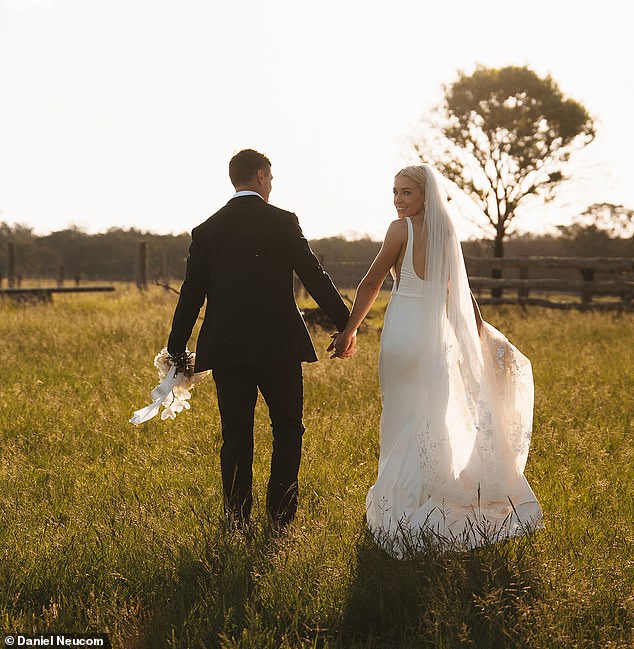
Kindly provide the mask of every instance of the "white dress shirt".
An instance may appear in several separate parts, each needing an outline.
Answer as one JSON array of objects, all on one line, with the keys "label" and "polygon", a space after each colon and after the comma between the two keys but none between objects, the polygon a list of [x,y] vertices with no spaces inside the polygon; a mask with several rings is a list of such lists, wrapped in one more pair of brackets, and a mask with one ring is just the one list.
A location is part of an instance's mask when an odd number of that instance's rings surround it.
[{"label": "white dress shirt", "polygon": [[232,199],[237,197],[253,195],[258,196],[264,200],[262,196],[258,193],[254,191],[250,190],[241,190],[243,191],[236,192],[232,197]]}]

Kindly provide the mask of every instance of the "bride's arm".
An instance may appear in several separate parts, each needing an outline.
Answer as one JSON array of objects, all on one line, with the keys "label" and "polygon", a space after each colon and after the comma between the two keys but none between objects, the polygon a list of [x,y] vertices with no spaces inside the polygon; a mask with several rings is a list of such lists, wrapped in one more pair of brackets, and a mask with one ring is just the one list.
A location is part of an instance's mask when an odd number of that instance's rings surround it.
[{"label": "bride's arm", "polygon": [[357,287],[351,314],[344,329],[337,337],[334,342],[335,356],[340,356],[350,349],[354,342],[356,331],[368,313],[378,294],[391,268],[395,265],[402,247],[406,239],[406,223],[402,220],[396,220],[391,223],[386,234],[385,239],[380,250],[366,274]]}]

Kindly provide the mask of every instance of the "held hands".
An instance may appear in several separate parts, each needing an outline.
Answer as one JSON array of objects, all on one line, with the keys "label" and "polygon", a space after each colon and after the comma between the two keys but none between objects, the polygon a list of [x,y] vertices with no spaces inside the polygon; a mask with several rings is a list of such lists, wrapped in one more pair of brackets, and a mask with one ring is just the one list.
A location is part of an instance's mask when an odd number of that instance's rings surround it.
[{"label": "held hands", "polygon": [[356,352],[356,331],[351,334],[347,333],[345,332],[336,332],[331,335],[332,340],[327,350],[329,352],[333,352],[330,358],[340,358],[344,359],[349,358]]}]

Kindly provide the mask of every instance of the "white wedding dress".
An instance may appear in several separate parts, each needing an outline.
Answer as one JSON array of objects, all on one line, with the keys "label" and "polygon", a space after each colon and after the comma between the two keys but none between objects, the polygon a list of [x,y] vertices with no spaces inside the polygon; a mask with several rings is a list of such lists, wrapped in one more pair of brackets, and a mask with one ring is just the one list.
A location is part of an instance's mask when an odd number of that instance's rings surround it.
[{"label": "white wedding dress", "polygon": [[[438,327],[440,344],[434,343],[434,293],[431,283],[418,277],[413,266],[414,229],[407,217],[408,237],[404,259],[386,312],[379,356],[379,376],[383,409],[380,424],[380,454],[377,480],[366,497],[367,523],[378,544],[398,558],[433,545],[441,549],[477,547],[542,526],[542,511],[523,473],[532,431],[533,388],[531,364],[498,330],[484,322],[479,340],[475,332],[473,359],[467,358],[455,333],[460,327],[446,324]],[[465,272],[461,253],[457,253],[462,267],[459,272]],[[470,363],[481,369],[467,371]]]}]

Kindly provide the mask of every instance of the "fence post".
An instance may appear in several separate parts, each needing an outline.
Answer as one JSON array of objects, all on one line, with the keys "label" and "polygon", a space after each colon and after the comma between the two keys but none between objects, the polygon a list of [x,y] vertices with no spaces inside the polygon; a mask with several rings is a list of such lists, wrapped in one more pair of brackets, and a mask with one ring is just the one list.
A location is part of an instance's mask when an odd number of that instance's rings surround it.
[{"label": "fence post", "polygon": [[164,292],[169,292],[170,274],[171,276],[170,267],[170,256],[169,251],[165,251],[163,259],[163,276]]},{"label": "fence post", "polygon": [[[494,240],[493,253],[494,258],[501,260],[504,257],[503,240],[504,233],[500,229],[500,224],[498,224],[498,230]],[[503,275],[503,263],[496,267],[495,264],[491,270],[491,277],[495,279],[502,279]],[[491,293],[491,298],[503,298],[503,291],[501,286],[492,288]]]},{"label": "fence post", "polygon": [[65,276],[65,269],[63,265],[60,265],[58,271],[57,285],[58,287],[62,287],[64,286]]},{"label": "fence post", "polygon": [[[496,279],[502,279],[502,271],[501,267],[496,267],[494,264],[491,269],[491,278]],[[503,295],[503,291],[501,287],[492,287],[491,290],[491,298],[501,298]]]},{"label": "fence post", "polygon": [[579,268],[580,272],[582,276],[584,283],[587,283],[588,287],[582,288],[581,295],[581,303],[588,304],[592,302],[593,294],[591,290],[591,287],[594,280],[595,270],[591,268]]},{"label": "fence post", "polygon": [[8,288],[15,288],[16,281],[15,272],[15,255],[14,246],[13,242],[8,242]]},{"label": "fence post", "polygon": [[143,240],[139,240],[138,258],[137,287],[143,291],[147,290],[147,242]]},{"label": "fence post", "polygon": [[[529,269],[526,265],[521,265],[519,271],[519,278],[523,280],[528,279],[529,273]],[[518,299],[520,300],[525,299],[529,297],[529,290],[528,286],[526,287],[522,287],[518,289]]]}]

